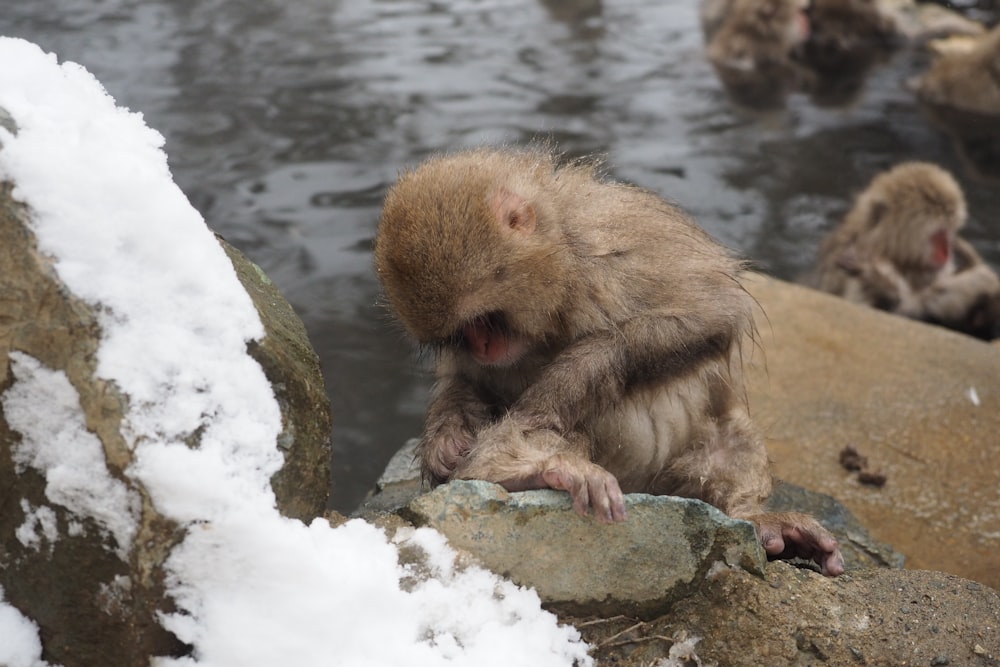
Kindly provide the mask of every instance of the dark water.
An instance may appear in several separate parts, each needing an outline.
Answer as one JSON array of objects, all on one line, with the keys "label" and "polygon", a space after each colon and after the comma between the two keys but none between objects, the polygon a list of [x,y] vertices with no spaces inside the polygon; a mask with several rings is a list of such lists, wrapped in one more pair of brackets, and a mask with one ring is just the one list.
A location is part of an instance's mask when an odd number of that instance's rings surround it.
[{"label": "dark water", "polygon": [[818,240],[875,172],[903,159],[931,159],[956,173],[967,193],[971,218],[966,233],[991,264],[1000,265],[1000,184],[976,179],[960,160],[944,134],[930,126],[901,83],[925,65],[927,56],[905,49],[871,76],[861,97],[848,108],[818,108],[796,96],[782,113],[749,114],[732,107],[703,57],[694,0],[440,0],[34,0],[8,4],[0,15],[0,34],[23,37],[89,68],[121,105],[143,112],[148,124],[164,133],[175,179],[210,224],[264,268],[298,310],[322,359],[335,419],[332,507],[346,511],[357,505],[397,446],[419,431],[429,381],[405,342],[376,306],[377,286],[370,264],[370,246],[382,194],[400,168],[440,149],[549,137],[571,154],[606,152],[613,175],[663,193],[689,209],[711,233],[774,275],[791,279],[810,266]]}]

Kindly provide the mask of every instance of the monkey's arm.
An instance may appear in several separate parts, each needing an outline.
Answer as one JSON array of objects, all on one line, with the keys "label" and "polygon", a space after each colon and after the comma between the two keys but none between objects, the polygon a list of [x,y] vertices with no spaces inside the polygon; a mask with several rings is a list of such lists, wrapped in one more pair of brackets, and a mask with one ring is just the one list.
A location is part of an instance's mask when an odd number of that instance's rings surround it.
[{"label": "monkey's arm", "polygon": [[942,275],[921,292],[920,296],[924,311],[929,318],[949,326],[957,326],[967,319],[974,308],[986,299],[996,296],[1000,291],[1000,279],[987,264],[979,263],[959,272]]},{"label": "monkey's arm", "polygon": [[878,259],[867,264],[859,277],[869,304],[876,308],[907,317],[918,319],[924,315],[924,307],[920,298],[903,275],[888,260]]},{"label": "monkey's arm", "polygon": [[878,309],[913,318],[919,318],[923,316],[924,307],[919,297],[913,290],[903,275],[886,259],[864,257],[859,253],[856,244],[852,244],[838,256],[836,264],[837,268],[848,274],[842,294],[846,298],[851,301],[865,304]]},{"label": "monkey's arm", "polygon": [[736,339],[749,323],[749,313],[742,313],[737,305],[731,311],[721,305],[701,313],[692,313],[638,316],[621,323],[617,329],[596,332],[583,337],[570,345],[543,369],[537,380],[525,390],[510,410],[510,418],[536,428],[546,428],[561,434],[569,433],[588,415],[597,413],[618,402],[631,387],[644,382],[668,382],[697,368],[701,363],[728,356],[731,346],[740,344]]},{"label": "monkey's arm", "polygon": [[590,443],[584,434],[577,432],[563,436],[548,429],[535,429],[508,418],[486,428],[478,434],[475,447],[461,461],[453,477],[461,479],[482,479],[499,483],[510,491],[550,488],[569,491],[575,511],[586,516],[593,507],[595,519],[603,523],[626,520],[627,516],[623,494],[616,478],[608,471],[591,461]]},{"label": "monkey's arm", "polygon": [[954,239],[953,255],[957,272],[962,272],[968,269],[985,263],[979,254],[969,242],[959,236]]},{"label": "monkey's arm", "polygon": [[460,375],[446,372],[441,374],[434,387],[425,422],[424,432],[415,453],[420,460],[424,478],[434,484],[443,482],[449,479],[460,461],[472,447],[476,432],[490,420],[491,409],[479,396],[474,385]]}]

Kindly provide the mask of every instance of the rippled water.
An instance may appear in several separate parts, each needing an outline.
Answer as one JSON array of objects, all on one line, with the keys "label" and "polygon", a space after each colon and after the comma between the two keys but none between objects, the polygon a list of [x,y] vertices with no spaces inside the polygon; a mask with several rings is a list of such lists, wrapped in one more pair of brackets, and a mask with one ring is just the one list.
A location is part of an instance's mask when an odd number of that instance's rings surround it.
[{"label": "rippled water", "polygon": [[688,208],[710,232],[772,274],[791,279],[810,266],[818,240],[875,172],[903,159],[930,159],[954,171],[967,191],[971,218],[967,235],[993,265],[1000,265],[1000,184],[974,179],[943,134],[931,127],[901,83],[927,63],[923,54],[905,49],[871,76],[861,97],[846,109],[819,108],[796,96],[782,113],[750,114],[732,107],[704,59],[694,0],[294,0],[103,0],[36,0],[11,4],[0,15],[0,34],[23,37],[89,68],[121,104],[143,112],[149,124],[164,133],[174,177],[213,227],[262,266],[297,308],[322,359],[335,419],[332,507],[348,511],[360,501],[396,447],[420,429],[429,378],[376,303],[377,286],[370,264],[370,246],[382,194],[400,168],[440,149],[553,137],[569,154],[606,153],[612,174],[657,191]]}]

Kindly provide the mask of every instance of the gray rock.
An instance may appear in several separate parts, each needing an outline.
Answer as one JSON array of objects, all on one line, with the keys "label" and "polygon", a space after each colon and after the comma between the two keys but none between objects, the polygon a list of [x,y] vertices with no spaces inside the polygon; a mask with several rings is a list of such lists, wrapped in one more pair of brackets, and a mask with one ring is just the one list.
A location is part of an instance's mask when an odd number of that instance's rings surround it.
[{"label": "gray rock", "polygon": [[[83,521],[86,531],[70,533],[67,527],[74,518],[63,506],[49,503],[45,493],[46,479],[31,468],[19,470],[12,459],[12,449],[20,439],[0,413],[0,488],[5,489],[0,518],[0,580],[7,600],[40,625],[48,662],[69,667],[103,664],[112,667],[147,665],[150,655],[172,655],[183,649],[175,638],[160,627],[156,614],[166,610],[162,580],[162,562],[179,537],[176,525],[158,515],[148,500],[144,500],[138,537],[126,559],[117,556],[113,537],[105,539],[92,520]],[[39,253],[28,223],[28,212],[11,198],[11,183],[0,183],[0,387],[6,388],[12,380],[8,355],[16,349],[41,361],[46,367],[63,371],[76,389],[89,427],[101,441],[109,471],[121,480],[133,454],[118,430],[127,400],[115,387],[94,377],[100,331],[95,310],[68,292],[56,276],[50,260]],[[51,506],[60,538],[47,548],[36,549],[22,543],[15,534],[27,517],[26,507]]]},{"label": "gray rock", "polygon": [[[811,491],[790,483],[778,482],[767,506],[774,511],[801,511],[813,515],[836,536],[840,543],[847,570],[871,567],[902,567],[906,557],[888,545],[876,540],[861,523],[845,506],[829,495]],[[421,483],[419,467],[414,458],[414,450],[418,440],[412,438],[393,456],[371,494],[352,515],[372,521],[379,521],[387,514],[398,513],[417,497],[429,490]]]},{"label": "gray rock", "polygon": [[429,489],[422,483],[419,465],[415,459],[415,449],[419,439],[411,439],[405,443],[403,447],[394,454],[383,473],[377,481],[375,487],[357,510],[351,516],[375,521],[384,515],[397,513],[418,496]]},{"label": "gray rock", "polygon": [[715,508],[698,500],[641,494],[627,495],[628,521],[607,526],[576,514],[566,493],[549,490],[509,493],[498,485],[479,481],[459,481],[445,484],[411,502],[402,514],[417,525],[431,526],[446,535],[451,545],[471,553],[491,570],[536,589],[545,604],[560,613],[652,616],[702,585],[707,577],[722,569],[736,568],[762,574],[766,561],[751,524],[730,518]]}]

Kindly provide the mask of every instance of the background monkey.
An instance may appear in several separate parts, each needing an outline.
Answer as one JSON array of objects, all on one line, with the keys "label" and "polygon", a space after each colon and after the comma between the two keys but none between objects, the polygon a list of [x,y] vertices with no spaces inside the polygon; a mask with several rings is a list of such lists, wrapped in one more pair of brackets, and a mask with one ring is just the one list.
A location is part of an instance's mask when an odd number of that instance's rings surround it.
[{"label": "background monkey", "polygon": [[912,318],[929,321],[985,338],[996,337],[1000,323],[1000,280],[968,243],[956,234],[966,221],[966,203],[961,189],[949,173],[931,163],[910,162],[902,164],[875,177],[867,189],[860,195],[842,223],[826,237],[820,248],[817,286],[822,290],[845,297],[849,300]]},{"label": "background monkey", "polygon": [[977,38],[970,38],[962,41],[968,47],[945,53],[937,58],[929,70],[912,83],[919,99],[927,104],[952,108],[991,117],[992,123],[1000,122],[1000,76],[1000,26],[996,26],[988,33]]},{"label": "background monkey", "polygon": [[873,0],[701,0],[701,21],[706,40],[708,57],[725,89],[737,102],[753,108],[773,108],[781,105],[790,92],[808,92],[817,104],[843,104],[851,101],[862,86],[869,70],[895,47],[899,33],[895,20]]},{"label": "background monkey", "polygon": [[577,511],[607,523],[626,519],[623,492],[668,493],[703,499],[732,516],[753,521],[768,555],[810,557],[830,576],[844,571],[837,541],[812,518],[798,513],[764,514],[762,504],[772,489],[766,452],[748,417],[741,372],[741,345],[753,329],[752,300],[737,280],[742,264],[732,258],[678,208],[639,188],[597,180],[593,162],[561,164],[547,151],[482,149],[432,159],[402,177],[387,194],[375,245],[375,265],[390,305],[414,339],[437,350],[436,383],[418,451],[425,475],[436,483],[454,478],[491,480],[513,490],[552,488],[569,491]]},{"label": "background monkey", "polygon": [[795,56],[801,54],[811,31],[805,11],[809,0],[702,0],[700,14],[708,59],[728,92],[737,102],[753,108],[770,108],[782,105],[788,94],[810,86],[814,76]]}]

